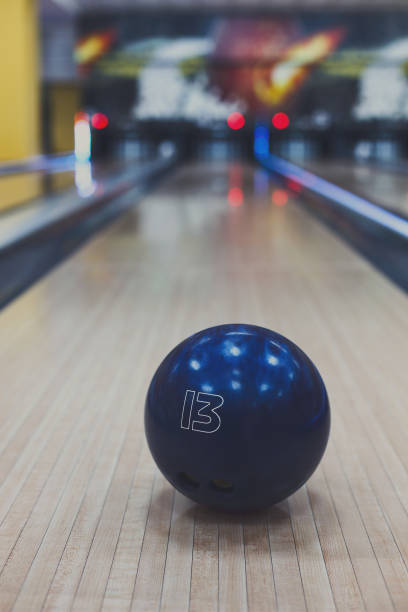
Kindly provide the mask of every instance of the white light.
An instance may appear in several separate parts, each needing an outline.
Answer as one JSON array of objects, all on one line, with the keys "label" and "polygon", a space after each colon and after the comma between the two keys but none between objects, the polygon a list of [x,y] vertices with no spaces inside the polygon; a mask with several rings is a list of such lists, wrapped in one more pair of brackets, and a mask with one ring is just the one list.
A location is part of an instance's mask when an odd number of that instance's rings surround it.
[{"label": "white light", "polygon": [[277,365],[279,362],[278,358],[272,355],[269,355],[267,359],[268,363],[272,365]]},{"label": "white light", "polygon": [[89,122],[84,119],[82,119],[75,122],[74,129],[74,140],[75,156],[78,161],[86,161],[90,159],[91,153],[91,134]]},{"label": "white light", "polygon": [[369,119],[388,118],[393,119],[404,118],[408,117],[408,85],[404,70],[404,66],[408,53],[408,38],[405,37],[379,48],[373,60],[362,73],[359,80],[359,98],[352,112],[357,119]]},{"label": "white light", "polygon": [[168,158],[172,156],[175,152],[176,151],[176,147],[174,143],[170,141],[163,141],[159,146],[159,152],[162,157]]},{"label": "white light", "polygon": [[354,154],[357,159],[367,160],[368,159],[372,156],[373,152],[373,143],[372,143],[368,141],[361,141],[356,144],[354,151]]},{"label": "white light", "polygon": [[77,161],[75,164],[75,169],[74,178],[76,187],[80,196],[83,197],[87,197],[93,194],[96,186],[92,176],[92,167],[90,161]]},{"label": "white light", "polygon": [[203,75],[199,76],[192,80],[186,78],[183,72],[183,62],[211,56],[214,50],[214,41],[209,38],[183,38],[176,40],[158,40],[150,55],[149,60],[138,76],[139,100],[134,109],[134,116],[138,119],[188,119],[204,125],[209,124],[214,121],[225,121],[232,112],[245,110],[243,102],[222,100],[218,92],[210,88],[208,78]]},{"label": "white light", "polygon": [[200,364],[197,359],[193,359],[190,361],[190,365],[192,369],[196,370],[200,369]]},{"label": "white light", "polygon": [[277,64],[271,72],[271,80],[277,87],[285,85],[289,80],[295,76],[299,69],[300,63],[289,59],[291,60],[284,61]]}]

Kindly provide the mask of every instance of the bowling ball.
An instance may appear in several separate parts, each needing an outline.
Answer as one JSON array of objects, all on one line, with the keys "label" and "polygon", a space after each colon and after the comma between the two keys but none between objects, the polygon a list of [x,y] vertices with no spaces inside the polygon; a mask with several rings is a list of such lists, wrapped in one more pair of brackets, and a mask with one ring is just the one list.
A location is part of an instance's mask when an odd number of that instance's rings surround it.
[{"label": "bowling ball", "polygon": [[145,430],[150,450],[161,472],[180,492],[199,503],[229,511],[260,509],[281,501],[304,484],[316,468],[324,452],[329,437],[330,411],[326,389],[317,368],[302,350],[282,335],[258,326],[242,324],[226,324],[203,330],[182,341],[165,358],[154,375],[147,393],[145,409]]}]

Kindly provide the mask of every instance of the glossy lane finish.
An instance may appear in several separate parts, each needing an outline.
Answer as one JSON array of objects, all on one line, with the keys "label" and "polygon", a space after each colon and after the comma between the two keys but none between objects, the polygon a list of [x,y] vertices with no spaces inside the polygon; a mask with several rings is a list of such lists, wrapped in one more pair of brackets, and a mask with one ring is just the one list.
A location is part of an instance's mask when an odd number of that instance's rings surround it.
[{"label": "glossy lane finish", "polygon": [[153,378],[146,398],[145,417],[146,433],[150,449],[161,471],[178,490],[199,503],[231,511],[260,509],[281,501],[300,487],[310,476],[318,465],[327,443],[330,423],[330,414],[326,390],[317,369],[303,351],[283,336],[258,326],[243,324],[230,324],[210,328],[195,334],[178,345],[163,361]]}]

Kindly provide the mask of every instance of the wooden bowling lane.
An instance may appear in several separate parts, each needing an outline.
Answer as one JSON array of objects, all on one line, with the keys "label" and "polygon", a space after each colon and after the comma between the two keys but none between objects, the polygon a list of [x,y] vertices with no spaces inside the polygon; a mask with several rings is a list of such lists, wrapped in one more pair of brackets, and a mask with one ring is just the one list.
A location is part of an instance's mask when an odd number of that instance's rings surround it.
[{"label": "wooden bowling lane", "polygon": [[[248,166],[214,164],[183,166],[134,209],[0,313],[0,379],[3,392],[0,408],[0,611],[73,610],[197,612],[207,611],[396,610],[408,610],[408,411],[408,297],[330,232],[293,199],[278,207],[271,200],[276,186],[266,184],[263,173]],[[311,357],[323,375],[331,399],[333,418],[331,438],[324,460],[307,485],[285,501],[263,513],[229,516],[196,506],[171,488],[155,468],[145,443],[143,429],[144,396],[152,374],[164,355],[180,340],[200,328],[231,321],[242,321],[270,327],[295,340]],[[243,188],[243,202],[235,195],[227,197],[229,188]]]}]

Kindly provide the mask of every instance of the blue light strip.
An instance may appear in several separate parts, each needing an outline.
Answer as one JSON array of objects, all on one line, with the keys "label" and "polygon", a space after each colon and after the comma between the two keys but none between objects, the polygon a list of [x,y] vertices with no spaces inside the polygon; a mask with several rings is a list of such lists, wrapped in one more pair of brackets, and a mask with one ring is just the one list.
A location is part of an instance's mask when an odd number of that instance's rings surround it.
[{"label": "blue light strip", "polygon": [[344,189],[290,162],[272,154],[261,154],[257,153],[255,144],[255,154],[259,162],[264,166],[270,170],[278,173],[291,180],[295,181],[308,189],[333,201],[341,206],[375,222],[408,239],[408,220],[401,217],[374,204],[368,200]]},{"label": "blue light strip", "polygon": [[261,124],[257,124],[255,128],[254,133],[254,151],[256,156],[263,157],[269,153],[269,130],[267,126]]}]

